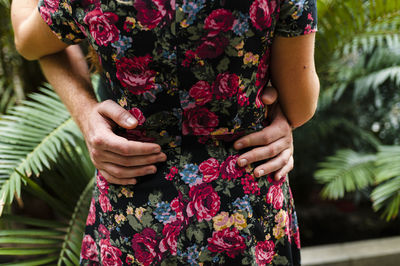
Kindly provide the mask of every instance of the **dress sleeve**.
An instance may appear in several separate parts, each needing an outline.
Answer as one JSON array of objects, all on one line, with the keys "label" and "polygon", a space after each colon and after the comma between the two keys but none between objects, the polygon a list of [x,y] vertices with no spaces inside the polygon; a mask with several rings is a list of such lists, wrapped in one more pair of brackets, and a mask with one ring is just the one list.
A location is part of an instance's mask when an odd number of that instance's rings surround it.
[{"label": "dress sleeve", "polygon": [[80,28],[84,28],[78,24],[74,18],[73,13],[73,9],[71,5],[69,0],[39,0],[38,5],[38,10],[40,14],[43,19],[49,26],[52,31],[56,34],[59,39],[68,44],[76,44],[80,42],[85,39],[85,35]]},{"label": "dress sleeve", "polygon": [[316,0],[281,0],[279,17],[274,34],[285,37],[293,37],[308,34],[317,31],[317,7]]}]

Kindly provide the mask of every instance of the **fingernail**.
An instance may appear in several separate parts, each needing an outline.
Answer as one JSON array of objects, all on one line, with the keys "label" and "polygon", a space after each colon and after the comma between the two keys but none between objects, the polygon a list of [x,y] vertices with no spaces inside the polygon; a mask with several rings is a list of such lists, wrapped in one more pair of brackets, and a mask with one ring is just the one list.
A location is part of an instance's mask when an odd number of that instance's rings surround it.
[{"label": "fingernail", "polygon": [[129,126],[133,126],[135,123],[135,119],[132,117],[128,117],[126,120],[126,124]]},{"label": "fingernail", "polygon": [[147,169],[147,174],[154,174],[156,172],[155,169],[149,169],[148,171]]},{"label": "fingernail", "polygon": [[239,162],[239,166],[243,167],[244,166],[247,164],[247,160],[245,159],[241,159]]},{"label": "fingernail", "polygon": [[259,170],[258,172],[258,176],[263,176],[265,172],[264,170]]},{"label": "fingernail", "polygon": [[237,149],[241,149],[243,147],[243,143],[240,142],[236,144]]},{"label": "fingernail", "polygon": [[159,153],[161,151],[160,147],[155,148],[153,149],[153,153]]}]

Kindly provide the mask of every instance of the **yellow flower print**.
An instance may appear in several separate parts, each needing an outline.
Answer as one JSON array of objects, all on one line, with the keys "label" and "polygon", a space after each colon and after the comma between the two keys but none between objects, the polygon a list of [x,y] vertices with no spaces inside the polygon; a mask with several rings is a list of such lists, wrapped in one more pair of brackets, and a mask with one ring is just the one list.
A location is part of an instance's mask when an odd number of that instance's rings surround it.
[{"label": "yellow flower print", "polygon": [[237,229],[240,230],[241,230],[247,227],[247,222],[243,215],[239,213],[234,213],[232,216],[234,220],[234,224]]},{"label": "yellow flower print", "polygon": [[188,24],[186,19],[185,19],[181,21],[180,25],[182,28],[186,28],[190,25]]},{"label": "yellow flower print", "polygon": [[243,50],[239,50],[238,53],[238,57],[244,56],[243,55]]},{"label": "yellow flower print", "polygon": [[63,9],[67,10],[69,14],[72,14],[72,9],[70,5],[66,2],[65,2],[61,3],[61,4],[63,8]]},{"label": "yellow flower print", "polygon": [[126,22],[130,24],[129,27],[130,29],[134,29],[136,25],[136,20],[132,17],[127,17],[126,20]]},{"label": "yellow flower print", "polygon": [[259,60],[259,55],[254,55],[253,53],[249,52],[247,52],[244,57],[243,60],[244,64],[248,64],[250,63],[254,64],[258,64]]},{"label": "yellow flower print", "polygon": [[140,222],[141,220],[141,219],[143,215],[143,214],[146,209],[142,207],[138,207],[140,208],[136,208],[135,211],[135,216]]},{"label": "yellow flower print", "polygon": [[121,192],[124,196],[125,194],[125,197],[129,198],[133,197],[133,191],[130,190],[125,187],[122,187]]},{"label": "yellow flower print", "polygon": [[220,128],[216,130],[212,132],[211,131],[211,135],[224,135],[229,132],[228,129],[229,128]]},{"label": "yellow flower print", "polygon": [[217,231],[224,230],[222,229],[228,228],[234,224],[234,218],[231,216],[226,212],[222,212],[216,216],[212,218],[214,223],[214,229]]},{"label": "yellow flower print", "polygon": [[166,130],[162,130],[159,134],[161,135],[159,136],[164,136],[168,133],[167,132]]},{"label": "yellow flower print", "polygon": [[134,264],[135,263],[135,259],[133,255],[129,254],[128,254],[126,258],[126,262],[130,264]]},{"label": "yellow flower print", "polygon": [[126,219],[126,217],[122,214],[115,214],[114,219],[115,217],[115,221],[119,224],[123,221],[127,220]]},{"label": "yellow flower print", "polygon": [[128,206],[126,211],[127,215],[133,215],[133,208],[130,206]]},{"label": "yellow flower print", "polygon": [[237,50],[239,50],[243,49],[244,45],[244,41],[242,40],[239,44],[235,46],[236,51]]},{"label": "yellow flower print", "polygon": [[169,145],[172,149],[173,148],[177,147],[176,143],[173,141],[169,143]]},{"label": "yellow flower print", "polygon": [[278,239],[282,238],[285,234],[285,233],[284,229],[277,224],[273,229],[273,234],[276,239]]},{"label": "yellow flower print", "polygon": [[127,104],[127,100],[125,96],[121,98],[121,100],[120,98],[118,102],[120,106],[125,107]]},{"label": "yellow flower print", "polygon": [[281,209],[276,215],[275,218],[275,222],[282,227],[285,226],[286,223],[288,218],[287,212]]}]

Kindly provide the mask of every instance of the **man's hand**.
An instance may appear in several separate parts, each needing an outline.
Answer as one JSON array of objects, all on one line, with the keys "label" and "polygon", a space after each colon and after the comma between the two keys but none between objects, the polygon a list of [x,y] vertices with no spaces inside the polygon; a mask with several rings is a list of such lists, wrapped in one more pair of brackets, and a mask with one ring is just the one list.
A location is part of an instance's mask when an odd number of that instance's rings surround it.
[{"label": "man's hand", "polygon": [[265,105],[269,105],[267,108],[267,112],[275,112],[271,115],[272,119],[271,124],[260,131],[248,135],[241,138],[235,142],[234,147],[239,150],[248,147],[257,146],[257,147],[248,152],[241,155],[238,159],[238,164],[242,167],[254,162],[270,159],[265,163],[255,168],[254,171],[255,176],[258,177],[274,172],[274,179],[278,180],[282,178],[293,169],[294,162],[293,155],[293,145],[292,130],[277,101],[277,91],[272,87],[267,87],[263,93],[262,100]]},{"label": "man's hand", "polygon": [[165,161],[167,157],[161,151],[161,147],[157,144],[134,141],[130,141],[122,137],[115,134],[112,130],[117,124],[127,129],[132,129],[136,127],[138,123],[136,119],[126,110],[112,100],[107,100],[97,104],[91,110],[82,129],[90,155],[91,159],[95,166],[101,173],[107,181],[111,183],[124,185],[137,183],[136,177],[152,174],[157,171],[155,163]]}]

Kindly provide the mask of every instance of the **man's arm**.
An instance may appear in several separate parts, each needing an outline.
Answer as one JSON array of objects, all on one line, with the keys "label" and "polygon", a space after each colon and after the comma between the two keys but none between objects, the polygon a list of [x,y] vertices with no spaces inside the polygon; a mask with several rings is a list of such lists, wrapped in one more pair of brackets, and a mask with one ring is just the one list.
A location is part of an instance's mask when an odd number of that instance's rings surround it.
[{"label": "man's arm", "polygon": [[89,70],[84,56],[79,46],[73,45],[56,54],[43,57],[39,61],[43,71],[46,77],[70,112],[73,118],[81,129],[88,147],[91,159],[95,166],[107,180],[112,183],[125,185],[128,184],[136,184],[136,177],[154,173],[156,170],[154,163],[166,160],[166,155],[162,153],[159,144],[130,141],[113,133],[112,128],[117,124],[125,128],[134,128],[138,123],[129,112],[110,99],[101,103],[97,102],[90,80]]}]

